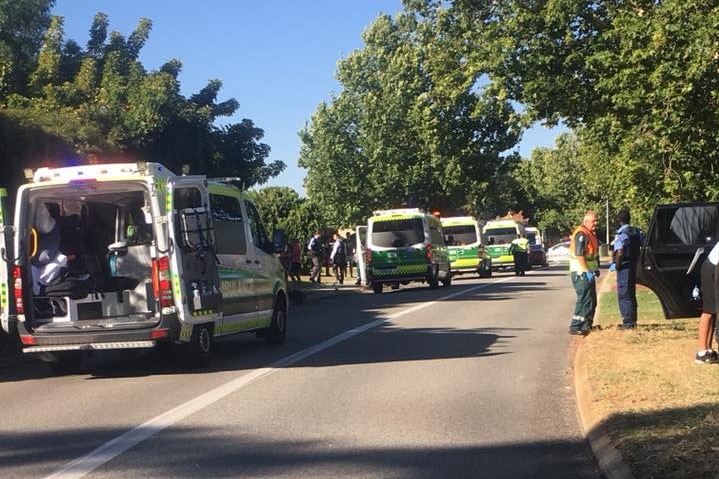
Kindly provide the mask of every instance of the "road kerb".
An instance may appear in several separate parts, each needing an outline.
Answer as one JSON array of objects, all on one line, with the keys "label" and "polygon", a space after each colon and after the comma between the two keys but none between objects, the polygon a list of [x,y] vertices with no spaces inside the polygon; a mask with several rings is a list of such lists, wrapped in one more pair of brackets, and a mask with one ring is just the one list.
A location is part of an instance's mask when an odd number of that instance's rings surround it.
[{"label": "road kerb", "polygon": [[[607,479],[632,479],[633,475],[624,461],[620,451],[613,444],[604,426],[593,410],[591,385],[589,381],[588,364],[589,358],[585,358],[586,354],[583,347],[583,341],[580,340],[575,351],[574,360],[574,377],[577,408],[581,427],[600,468]],[[603,278],[599,288],[598,295],[606,291],[608,283],[615,275],[606,274]],[[598,307],[595,316],[599,313]]]}]

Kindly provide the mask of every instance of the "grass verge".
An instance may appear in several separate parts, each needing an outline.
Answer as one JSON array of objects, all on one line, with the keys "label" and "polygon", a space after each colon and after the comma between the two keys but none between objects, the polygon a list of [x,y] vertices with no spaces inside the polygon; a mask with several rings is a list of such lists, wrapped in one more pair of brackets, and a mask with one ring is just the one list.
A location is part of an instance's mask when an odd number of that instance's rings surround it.
[{"label": "grass verge", "polygon": [[[595,421],[602,423],[636,478],[719,478],[719,444],[716,439],[719,428],[719,365],[698,365],[693,362],[697,340],[697,319],[665,320],[658,299],[651,291],[640,288],[637,293],[639,309],[638,328],[634,331],[622,331],[615,327],[621,322],[615,288],[599,293],[599,314],[594,323],[601,327],[585,338],[581,345],[584,357],[588,359],[588,373]],[[616,276],[608,273],[605,280],[615,285]]]}]

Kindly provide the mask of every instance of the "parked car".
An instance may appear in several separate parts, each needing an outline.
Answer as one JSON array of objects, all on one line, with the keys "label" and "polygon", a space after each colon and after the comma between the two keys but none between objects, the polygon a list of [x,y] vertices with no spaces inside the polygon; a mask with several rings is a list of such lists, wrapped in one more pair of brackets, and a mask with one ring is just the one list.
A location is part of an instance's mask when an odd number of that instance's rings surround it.
[{"label": "parked car", "polygon": [[570,241],[564,241],[553,246],[549,248],[546,254],[546,261],[549,263],[558,264],[569,263],[569,249]]},{"label": "parked car", "polygon": [[547,254],[544,248],[541,244],[531,244],[529,247],[529,260],[530,266],[548,266]]},{"label": "parked car", "polygon": [[696,297],[693,293],[695,287],[700,287],[700,266],[719,238],[719,203],[683,203],[657,205],[654,209],[637,267],[637,282],[648,287],[657,295],[667,319],[699,316],[701,312],[701,299]]}]

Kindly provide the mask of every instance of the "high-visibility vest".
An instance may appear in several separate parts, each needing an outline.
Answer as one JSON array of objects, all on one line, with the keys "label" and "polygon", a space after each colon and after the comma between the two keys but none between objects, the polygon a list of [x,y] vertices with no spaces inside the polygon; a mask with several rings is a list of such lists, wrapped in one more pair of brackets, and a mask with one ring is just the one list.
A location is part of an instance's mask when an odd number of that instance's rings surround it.
[{"label": "high-visibility vest", "polygon": [[587,228],[583,225],[578,226],[571,236],[569,254],[569,268],[570,272],[583,272],[583,270],[579,263],[575,254],[575,239],[578,233],[583,232],[588,240],[583,256],[590,271],[597,271],[599,268],[599,261],[598,242],[596,236]]},{"label": "high-visibility vest", "polygon": [[513,240],[511,244],[515,246],[514,247],[517,251],[522,252],[526,252],[528,249],[529,240],[525,238],[518,238]]}]

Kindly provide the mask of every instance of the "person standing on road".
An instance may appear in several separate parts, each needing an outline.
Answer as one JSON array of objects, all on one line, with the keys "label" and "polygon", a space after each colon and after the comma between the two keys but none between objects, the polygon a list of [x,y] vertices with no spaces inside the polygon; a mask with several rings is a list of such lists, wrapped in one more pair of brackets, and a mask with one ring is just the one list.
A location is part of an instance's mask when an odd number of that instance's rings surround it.
[{"label": "person standing on road", "polygon": [[320,242],[321,232],[318,230],[316,230],[307,247],[310,252],[312,264],[312,267],[310,273],[310,282],[319,283],[320,281],[321,268],[320,263],[321,247]]},{"label": "person standing on road", "polygon": [[719,243],[714,245],[707,258],[702,264],[700,272],[702,304],[702,313],[699,320],[698,333],[698,350],[695,356],[695,362],[698,364],[718,364],[719,360],[717,352],[712,349],[712,338],[716,325],[715,277],[717,265],[719,262]]},{"label": "person standing on road", "polygon": [[333,267],[336,281],[335,284],[343,284],[347,258],[346,247],[344,242],[339,234],[336,231],[333,235],[334,242],[330,256],[330,261]]},{"label": "person standing on road", "polygon": [[289,275],[290,279],[294,282],[299,282],[300,280],[302,247],[299,239],[295,238],[290,242],[290,268]]},{"label": "person standing on road", "polygon": [[599,260],[598,241],[595,235],[597,216],[594,211],[587,211],[583,218],[582,224],[576,228],[571,237],[569,254],[570,258],[569,268],[571,273],[571,278],[576,294],[576,301],[574,313],[568,333],[576,335],[587,335],[591,330],[593,323],[593,319],[597,304],[596,279],[599,275]]},{"label": "person standing on road", "polygon": [[643,243],[643,235],[638,228],[630,226],[630,214],[628,208],[622,208],[617,215],[620,225],[613,243],[612,263],[609,268],[610,271],[616,271],[617,277],[617,291],[618,303],[622,318],[622,324],[617,325],[621,329],[627,330],[636,328],[637,318],[636,277],[636,265],[639,257],[641,244]]},{"label": "person standing on road", "polygon": [[516,238],[510,243],[510,252],[513,256],[515,275],[520,276],[524,276],[528,263],[528,256],[529,240],[518,233]]}]

